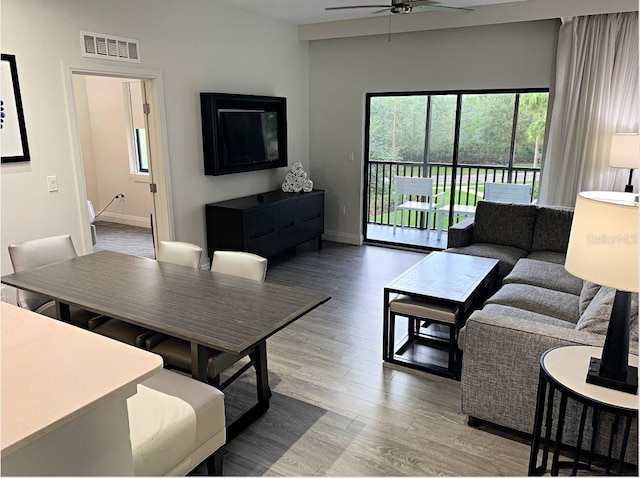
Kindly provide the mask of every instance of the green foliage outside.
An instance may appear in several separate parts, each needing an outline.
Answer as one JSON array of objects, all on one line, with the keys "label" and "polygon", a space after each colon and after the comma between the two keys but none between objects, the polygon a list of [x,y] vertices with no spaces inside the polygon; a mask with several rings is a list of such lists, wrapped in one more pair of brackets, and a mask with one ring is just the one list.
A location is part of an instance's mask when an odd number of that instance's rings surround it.
[{"label": "green foliage outside", "polygon": [[[428,162],[433,163],[452,163],[457,95],[432,95],[431,119],[428,138],[426,138],[428,96],[396,96],[372,97],[370,103],[370,132],[369,159],[381,161],[422,162],[425,154],[425,139],[428,139]],[[458,164],[508,165],[516,97],[514,93],[462,95],[462,100]],[[524,93],[520,95],[513,162],[524,163],[537,168],[541,155],[548,99],[548,93]]]},{"label": "green foliage outside", "polygon": [[[369,222],[390,224],[389,210],[393,202],[393,177],[397,175],[422,176],[422,163],[426,158],[431,167],[428,176],[437,178],[438,190],[446,192],[445,205],[449,206],[452,168],[443,165],[452,163],[454,141],[457,94],[431,95],[431,117],[427,134],[427,108],[428,96],[398,96],[372,97],[370,103],[369,160],[375,171],[369,179]],[[516,93],[462,94],[458,156],[458,173],[455,203],[474,205],[482,197],[485,181],[507,182],[516,100]],[[539,177],[534,181],[533,171],[539,168],[543,143],[548,97],[548,93],[523,93],[519,95],[518,118],[515,128],[513,167],[528,169],[512,173],[518,180],[512,182],[532,184],[536,198]],[[418,219],[416,213],[410,213],[410,225],[415,227]],[[393,167],[378,165],[376,161],[392,161]],[[448,227],[446,215],[444,228]]]}]

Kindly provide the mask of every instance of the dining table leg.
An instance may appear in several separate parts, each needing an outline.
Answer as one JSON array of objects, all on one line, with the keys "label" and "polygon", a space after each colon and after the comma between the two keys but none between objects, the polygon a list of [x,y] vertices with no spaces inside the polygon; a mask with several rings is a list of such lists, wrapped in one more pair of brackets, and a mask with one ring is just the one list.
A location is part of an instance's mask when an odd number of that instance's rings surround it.
[{"label": "dining table leg", "polygon": [[241,432],[249,426],[269,409],[269,402],[272,395],[268,380],[267,355],[266,342],[263,341],[257,344],[249,355],[256,372],[256,383],[258,400],[256,404],[227,426],[227,442],[231,441]]},{"label": "dining table leg", "polygon": [[191,342],[191,357],[192,377],[197,380],[207,383],[207,369],[208,355],[207,350],[208,350],[205,346],[198,344],[194,342]]},{"label": "dining table leg", "polygon": [[266,403],[268,409],[268,402],[272,395],[268,379],[267,357],[266,348],[266,342],[263,341],[259,343],[250,355],[250,357],[253,361],[256,372],[257,387],[258,403]]},{"label": "dining table leg", "polygon": [[70,323],[71,319],[70,314],[70,308],[69,304],[63,303],[59,301],[55,301],[56,309],[56,314],[58,319],[64,322]]}]

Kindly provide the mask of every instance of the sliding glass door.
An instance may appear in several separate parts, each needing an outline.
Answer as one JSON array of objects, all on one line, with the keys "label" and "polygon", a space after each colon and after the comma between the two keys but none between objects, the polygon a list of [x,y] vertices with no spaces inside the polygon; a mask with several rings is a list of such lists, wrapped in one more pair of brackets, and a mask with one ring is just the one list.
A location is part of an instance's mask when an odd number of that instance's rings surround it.
[{"label": "sliding glass door", "polygon": [[[526,183],[532,186],[532,200],[536,198],[547,112],[548,90],[537,89],[522,91],[508,90],[401,93],[376,93],[367,95],[366,130],[364,220],[365,239],[389,242],[368,233],[372,225],[378,232],[393,224],[394,176],[433,177],[436,191],[444,193],[448,212],[444,219],[444,228],[465,217],[453,215],[454,209],[461,210],[460,206],[473,206],[483,198],[484,182]],[[420,213],[410,212],[404,223],[411,228],[424,228]],[[434,228],[436,220],[434,216],[426,227]]]}]

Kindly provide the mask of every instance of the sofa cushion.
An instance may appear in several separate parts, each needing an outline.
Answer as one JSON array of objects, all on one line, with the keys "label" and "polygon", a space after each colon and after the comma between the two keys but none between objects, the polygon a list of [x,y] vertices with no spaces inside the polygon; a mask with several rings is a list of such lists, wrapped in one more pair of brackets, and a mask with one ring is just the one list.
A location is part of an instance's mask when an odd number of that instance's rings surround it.
[{"label": "sofa cushion", "polygon": [[537,212],[531,250],[534,251],[549,251],[566,253],[567,249],[573,216],[573,209],[569,208],[545,207],[539,207]]},{"label": "sofa cushion", "polygon": [[509,275],[503,280],[503,284],[513,283],[526,284],[537,286],[568,293],[575,295],[580,295],[583,285],[583,280],[576,277],[567,272],[563,265],[544,261],[540,261],[523,258],[518,261]]},{"label": "sofa cushion", "polygon": [[582,316],[589,305],[599,290],[600,290],[601,286],[592,282],[588,281],[584,281],[584,283],[580,293],[579,310],[580,316]]},{"label": "sofa cushion", "polygon": [[473,243],[489,243],[513,247],[529,251],[531,250],[537,207],[538,206],[526,204],[510,204],[481,201],[477,204],[472,235]]},{"label": "sofa cushion", "polygon": [[525,284],[507,284],[486,301],[487,304],[499,304],[521,309],[552,317],[575,324],[579,318],[578,310],[579,298],[577,295]]},{"label": "sofa cushion", "polygon": [[487,304],[482,309],[483,312],[494,314],[505,314],[511,317],[532,321],[539,324],[543,324],[566,328],[574,328],[574,324],[563,320],[531,311],[498,304]]},{"label": "sofa cushion", "polygon": [[529,259],[535,260],[555,263],[564,265],[566,261],[566,253],[549,251],[536,251],[531,253],[526,257]]},{"label": "sofa cushion", "polygon": [[500,278],[505,277],[512,269],[518,260],[528,255],[527,251],[513,247],[495,244],[475,243],[468,246],[456,248],[451,248],[444,250],[447,252],[484,257],[499,259],[498,274]]}]

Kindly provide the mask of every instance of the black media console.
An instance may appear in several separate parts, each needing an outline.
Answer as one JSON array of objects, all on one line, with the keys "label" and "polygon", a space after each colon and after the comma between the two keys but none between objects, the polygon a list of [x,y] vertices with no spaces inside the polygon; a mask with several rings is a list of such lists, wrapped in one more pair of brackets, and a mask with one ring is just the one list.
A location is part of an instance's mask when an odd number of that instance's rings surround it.
[{"label": "black media console", "polygon": [[315,238],[318,238],[318,249],[322,248],[321,236],[324,231],[324,190],[314,190],[307,193],[286,193],[280,190],[273,191],[210,204],[206,204],[206,220],[208,253],[210,259],[215,250],[240,250],[254,253],[265,257],[269,257]]}]

